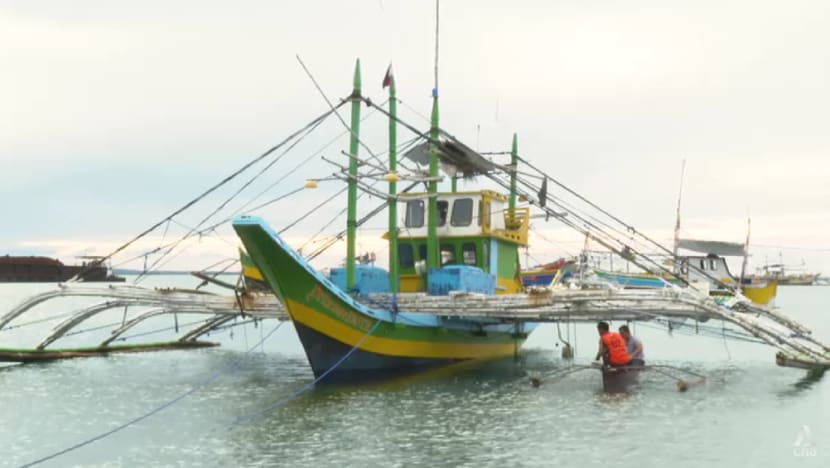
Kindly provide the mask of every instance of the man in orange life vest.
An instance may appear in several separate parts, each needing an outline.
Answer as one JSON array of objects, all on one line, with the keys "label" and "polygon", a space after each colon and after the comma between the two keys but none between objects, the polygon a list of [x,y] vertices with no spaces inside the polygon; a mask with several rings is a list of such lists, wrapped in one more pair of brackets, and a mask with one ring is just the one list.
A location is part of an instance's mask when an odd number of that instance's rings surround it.
[{"label": "man in orange life vest", "polygon": [[615,332],[611,332],[608,322],[598,322],[597,327],[600,336],[599,345],[599,350],[594,360],[599,360],[602,356],[604,364],[614,366],[624,366],[628,364],[630,360],[626,350],[626,346],[625,342],[620,334]]}]

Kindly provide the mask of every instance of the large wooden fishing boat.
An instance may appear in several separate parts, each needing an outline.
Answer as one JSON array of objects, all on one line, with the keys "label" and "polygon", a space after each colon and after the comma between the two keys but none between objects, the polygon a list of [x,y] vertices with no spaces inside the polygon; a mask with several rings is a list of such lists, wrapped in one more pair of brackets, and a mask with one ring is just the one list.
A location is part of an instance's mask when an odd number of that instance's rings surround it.
[{"label": "large wooden fishing boat", "polygon": [[[696,288],[645,292],[635,307],[625,304],[627,293],[604,290],[602,285],[581,284],[579,288],[555,290],[553,280],[540,291],[524,292],[518,249],[527,246],[531,205],[573,228],[646,271],[660,271],[680,285],[704,278],[731,293],[736,286],[721,257],[672,257],[683,271],[670,271],[650,257],[632,248],[632,239],[623,240],[600,230],[586,230],[579,213],[557,204],[561,212],[546,204],[558,202],[547,194],[547,175],[524,159],[520,159],[540,175],[541,185],[519,179],[517,139],[514,134],[510,164],[498,165],[438,128],[437,91],[433,95],[432,121],[428,135],[407,124],[421,142],[402,156],[430,168],[398,174],[394,79],[391,83],[388,115],[390,128],[388,169],[358,159],[361,103],[380,109],[361,95],[359,61],[352,90],[349,163],[333,176],[347,184],[348,192],[345,232],[346,256],[343,268],[332,268],[326,278],[260,218],[241,216],[232,223],[251,261],[242,261],[247,277],[257,272],[281,302],[293,322],[313,371],[320,378],[331,374],[348,378],[374,374],[386,375],[462,360],[515,355],[540,320],[570,320],[573,314],[585,322],[599,318],[652,319],[664,315],[691,316],[702,323],[716,316],[730,320],[790,352],[790,344],[775,340],[780,331],[756,319],[722,312],[725,302],[701,299]],[[357,188],[385,200],[390,221],[384,238],[388,241],[389,271],[370,265],[360,265],[355,254],[356,228],[361,224],[356,215]],[[491,190],[458,191],[457,174],[484,176],[508,191],[504,194]],[[751,310],[775,323],[797,328],[801,326],[768,310],[756,308],[737,295],[728,305]],[[824,354],[800,345],[798,362],[824,362]],[[428,186],[425,193],[396,192],[399,180]],[[362,177],[388,183],[388,193],[382,193],[361,182]],[[603,378],[627,386],[630,375],[612,376],[603,374]],[[669,251],[640,233],[643,244]],[[438,191],[438,183],[449,178],[450,190]],[[397,208],[404,204],[403,222],[399,226]],[[317,189],[317,180],[310,179],[304,187]],[[697,309],[673,313],[674,307]],[[438,175],[439,162],[448,177]],[[358,165],[369,168],[368,172],[358,172]],[[517,206],[516,200],[525,200],[527,206]]]},{"label": "large wooden fishing boat", "polygon": [[[313,268],[260,219],[243,217],[234,221],[234,226],[247,251],[259,268],[265,280],[284,305],[298,333],[314,373],[318,375],[336,368],[335,374],[346,377],[356,377],[374,373],[384,375],[467,359],[500,357],[513,355],[536,325],[531,323],[515,324],[484,318],[479,319],[446,317],[439,314],[414,314],[394,311],[394,304],[378,304],[375,309],[364,305]],[[361,281],[356,284],[372,284],[377,278],[377,268],[356,268]],[[433,271],[433,277],[441,274]]]},{"label": "large wooden fishing boat", "polygon": [[[752,304],[741,295],[714,300],[697,289],[683,286],[647,290],[618,288],[584,277],[583,270],[566,284],[556,281],[524,290],[518,252],[529,244],[530,208],[569,227],[643,271],[657,271],[681,280],[680,272],[668,269],[645,252],[672,252],[519,156],[516,136],[509,152],[510,162],[496,163],[439,129],[437,121],[437,91],[433,97],[433,117],[429,134],[397,119],[394,108],[397,102],[392,81],[388,113],[361,94],[357,70],[353,92],[336,106],[108,255],[107,260],[149,233],[164,226],[195,203],[282,148],[291,149],[296,141],[343,105],[352,104],[348,166],[328,160],[340,170],[324,178],[307,180],[304,189],[314,189],[323,181],[348,184],[346,228],[301,257],[280,234],[297,224],[291,221],[277,233],[257,217],[236,217],[233,226],[251,258],[242,257],[244,277],[258,272],[271,294],[256,294],[208,274],[197,275],[202,281],[234,290],[226,296],[195,289],[153,288],[137,286],[64,284],[26,299],[0,317],[0,331],[41,322],[41,318],[21,324],[18,320],[44,301],[66,297],[103,298],[98,302],[49,319],[63,319],[33,349],[0,349],[0,360],[19,361],[73,358],[149,349],[183,349],[176,343],[199,346],[198,337],[228,327],[262,319],[292,320],[317,380],[330,376],[352,378],[408,372],[451,362],[515,355],[539,322],[651,321],[675,329],[687,326],[696,333],[762,342],[779,349],[778,365],[822,371],[830,368],[829,348],[811,335],[810,330],[776,310]],[[356,255],[356,231],[367,217],[357,218],[357,190],[384,201],[367,215],[388,211],[388,271],[363,262]],[[360,109],[364,104],[389,117],[388,170],[374,153],[375,163],[358,158]],[[98,346],[55,348],[54,343],[85,330],[74,330],[90,318],[115,311],[120,315],[109,335]],[[177,341],[126,347],[113,343],[145,335],[128,333],[134,326],[172,314]],[[326,277],[309,263],[325,247],[345,239],[346,261]],[[398,122],[416,135],[403,157],[417,162],[418,153],[425,154],[430,169],[405,167],[399,174],[395,128]],[[489,186],[457,190],[459,174],[482,177]],[[207,217],[200,228],[187,228],[181,239],[204,235],[226,221],[206,226]],[[698,262],[687,262],[688,272],[712,277],[717,271]],[[204,318],[179,327],[178,314],[198,314]],[[561,366],[557,376],[594,366]],[[332,195],[305,193],[303,197],[334,200],[342,189]],[[150,266],[151,270],[179,244],[177,240]],[[316,208],[296,215],[314,221]],[[406,210],[401,223],[397,216],[399,204]],[[381,193],[376,184],[388,182],[388,191]],[[424,183],[426,193],[409,193]],[[408,183],[400,194],[396,188],[400,180]],[[301,187],[262,206],[301,191]],[[712,318],[721,322],[718,326],[706,326]],[[567,338],[559,334],[559,340],[568,348]],[[446,176],[438,176],[439,161]],[[681,261],[675,253],[673,267]],[[548,193],[548,181],[556,192]]]}]

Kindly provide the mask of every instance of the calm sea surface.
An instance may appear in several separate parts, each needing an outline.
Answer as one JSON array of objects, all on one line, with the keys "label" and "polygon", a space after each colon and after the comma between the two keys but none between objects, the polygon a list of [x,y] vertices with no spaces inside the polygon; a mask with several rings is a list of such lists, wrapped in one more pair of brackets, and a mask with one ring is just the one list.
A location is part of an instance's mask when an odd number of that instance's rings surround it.
[{"label": "calm sea surface", "polygon": [[[528,376],[542,376],[568,364],[559,359],[556,325],[543,325],[529,339],[519,363],[510,360],[454,368],[388,382],[342,386],[319,386],[279,406],[280,402],[314,379],[292,326],[286,323],[258,347],[254,346],[277,325],[272,322],[240,326],[208,336],[223,346],[205,350],[160,352],[63,361],[46,364],[0,367],[0,466],[18,466],[46,456],[103,433],[192,392],[162,410],[121,431],[46,462],[39,466],[209,466],[354,466],[367,467],[546,466],[797,467],[830,466],[830,377],[810,380],[803,371],[776,367],[773,348],[676,331],[670,335],[664,327],[638,323],[634,332],[643,339],[648,360],[707,374],[707,384],[678,393],[671,378],[647,372],[638,390],[626,396],[602,395],[596,371],[579,372],[559,381],[546,380],[539,389],[529,386]],[[817,337],[830,343],[830,287],[781,287],[777,303],[785,311],[813,329]],[[31,346],[43,338],[56,320],[0,331],[0,347]],[[591,326],[561,328],[576,346],[576,363],[588,363],[595,352],[596,333]],[[54,286],[0,284],[0,314],[30,294],[47,290]],[[88,303],[78,299],[43,304],[12,325],[62,314]],[[56,343],[60,347],[96,344],[109,332],[104,329],[71,336]],[[193,286],[195,280],[180,276],[152,277],[147,284]],[[123,309],[89,321],[81,330],[121,322]],[[163,317],[132,333],[148,333],[173,327],[173,317]],[[169,330],[144,336],[151,342],[171,337]],[[179,316],[182,327],[195,318]]]}]

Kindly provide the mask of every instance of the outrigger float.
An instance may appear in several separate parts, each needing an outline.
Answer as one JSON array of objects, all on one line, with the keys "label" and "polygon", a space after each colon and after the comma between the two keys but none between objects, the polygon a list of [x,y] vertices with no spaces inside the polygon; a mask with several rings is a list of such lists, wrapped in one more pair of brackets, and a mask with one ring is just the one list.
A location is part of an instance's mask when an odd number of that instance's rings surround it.
[{"label": "outrigger float", "polygon": [[[103,301],[73,312],[31,350],[0,349],[0,360],[27,362],[153,349],[177,349],[208,345],[198,339],[243,317],[292,321],[316,377],[353,378],[409,372],[457,361],[515,355],[537,324],[605,321],[675,323],[691,319],[696,329],[705,330],[707,321],[718,320],[732,325],[730,336],[762,342],[777,349],[776,364],[821,372],[830,367],[830,349],[811,335],[811,331],[776,309],[751,303],[736,285],[720,284],[732,294],[713,298],[642,252],[659,248],[669,256],[673,253],[520,157],[515,134],[507,164],[497,164],[438,127],[438,89],[433,93],[431,127],[427,134],[397,117],[394,77],[389,77],[389,110],[377,106],[361,92],[360,65],[357,61],[352,94],[303,129],[308,132],[347,103],[352,104],[347,161],[331,177],[306,181],[308,190],[327,180],[343,180],[347,185],[346,264],[324,276],[261,218],[237,215],[232,224],[251,260],[243,265],[246,276],[257,274],[271,292],[259,293],[229,285],[235,292],[231,295],[209,294],[194,290],[157,289],[134,286],[95,287],[73,282],[27,299],[0,318],[0,331],[11,329],[32,307],[57,297],[100,297]],[[624,289],[601,279],[574,274],[565,281],[559,273],[548,284],[526,288],[522,285],[519,249],[529,246],[531,210],[572,228],[645,271],[658,272],[673,279],[660,289]],[[389,270],[357,263],[356,248],[358,190],[382,198],[389,215],[387,234]],[[127,331],[150,318],[172,314],[198,314],[206,318],[173,341],[129,347],[114,345]],[[114,327],[106,339],[89,349],[53,349],[52,345],[90,318],[124,307],[137,311]],[[360,139],[360,110],[363,104],[388,117],[389,131],[388,167],[358,158],[358,148],[367,144]],[[493,188],[458,191],[458,174],[486,178]],[[415,145],[398,160],[397,125],[415,133]],[[426,193],[397,193],[397,182],[425,183]],[[451,190],[439,192],[439,163],[447,170]],[[606,388],[618,388],[617,370],[603,369]],[[426,163],[428,171],[397,168],[404,160]],[[255,160],[262,160],[303,133],[299,131]],[[689,263],[696,274],[719,284],[721,280]],[[386,193],[373,188],[376,182],[389,184]],[[397,210],[400,204],[406,209],[400,225]],[[521,161],[528,169],[519,171]]]}]

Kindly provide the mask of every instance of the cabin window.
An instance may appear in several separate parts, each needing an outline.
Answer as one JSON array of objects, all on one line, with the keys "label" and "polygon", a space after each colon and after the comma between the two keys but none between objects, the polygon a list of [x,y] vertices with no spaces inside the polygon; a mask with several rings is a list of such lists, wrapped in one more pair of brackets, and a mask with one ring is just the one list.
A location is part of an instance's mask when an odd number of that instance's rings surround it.
[{"label": "cabin window", "polygon": [[462,245],[462,259],[464,265],[476,266],[477,264],[476,251],[475,244],[471,243],[466,243]]},{"label": "cabin window", "polygon": [[470,198],[462,198],[454,201],[452,210],[451,221],[451,226],[469,226],[472,221],[473,200]]},{"label": "cabin window", "polygon": [[441,201],[437,201],[437,226],[441,227],[446,224],[447,216],[449,205],[448,201],[444,200],[439,200]]},{"label": "cabin window", "polygon": [[407,202],[406,210],[405,223],[405,227],[416,228],[424,227],[424,200],[411,200]]},{"label": "cabin window", "polygon": [[702,270],[706,270],[706,266],[705,259],[700,259],[699,261],[700,269]]},{"label": "cabin window", "polygon": [[440,246],[441,266],[456,264],[455,249],[453,245],[448,244],[444,244]]},{"label": "cabin window", "polygon": [[688,261],[685,259],[681,261],[680,270],[683,275],[688,275],[689,270],[688,265]]},{"label": "cabin window", "polygon": [[717,266],[716,259],[710,259],[709,262],[710,270],[714,271],[718,269]]},{"label": "cabin window", "polygon": [[398,244],[398,254],[399,264],[401,268],[412,268],[414,265],[413,248],[411,244]]},{"label": "cabin window", "polygon": [[477,225],[481,226],[482,222],[482,212],[483,214],[482,202],[479,200],[477,203],[477,217],[476,215]]}]

